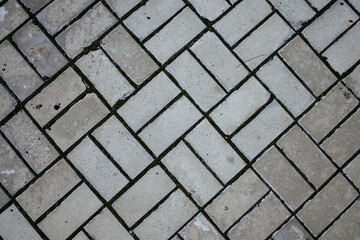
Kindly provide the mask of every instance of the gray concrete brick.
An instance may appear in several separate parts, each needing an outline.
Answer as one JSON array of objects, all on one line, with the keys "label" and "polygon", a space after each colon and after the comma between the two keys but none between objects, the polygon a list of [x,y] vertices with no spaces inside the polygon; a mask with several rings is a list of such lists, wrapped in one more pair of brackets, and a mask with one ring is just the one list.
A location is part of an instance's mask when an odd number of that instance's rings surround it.
[{"label": "gray concrete brick", "polygon": [[0,85],[0,121],[8,115],[11,111],[15,109],[16,103],[17,105],[16,101],[11,95],[5,88],[4,86]]},{"label": "gray concrete brick", "polygon": [[0,40],[17,28],[18,26],[28,18],[27,14],[17,2],[16,0],[10,0],[3,4],[0,8],[0,29],[3,29],[0,33]]}]

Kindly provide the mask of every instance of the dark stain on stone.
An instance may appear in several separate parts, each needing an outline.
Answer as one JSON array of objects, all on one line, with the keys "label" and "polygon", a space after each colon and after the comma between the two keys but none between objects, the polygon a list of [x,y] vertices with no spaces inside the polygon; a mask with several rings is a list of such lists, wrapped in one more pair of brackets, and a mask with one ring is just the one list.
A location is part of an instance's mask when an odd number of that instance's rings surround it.
[{"label": "dark stain on stone", "polygon": [[54,109],[57,110],[61,109],[60,108],[60,104],[61,106],[60,102],[59,104],[54,105]]},{"label": "dark stain on stone", "polygon": [[342,95],[344,95],[346,99],[350,99],[351,98],[351,94],[348,92],[344,92],[344,94]]},{"label": "dark stain on stone", "polygon": [[36,109],[40,109],[43,105],[42,104],[38,104],[37,106],[36,104]]}]

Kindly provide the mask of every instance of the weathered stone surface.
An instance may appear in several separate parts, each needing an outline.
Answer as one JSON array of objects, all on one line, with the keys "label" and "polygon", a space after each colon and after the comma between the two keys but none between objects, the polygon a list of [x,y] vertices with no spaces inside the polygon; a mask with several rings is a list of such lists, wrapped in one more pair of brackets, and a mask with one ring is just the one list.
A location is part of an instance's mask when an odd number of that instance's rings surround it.
[{"label": "weathered stone surface", "polygon": [[313,240],[313,239],[310,235],[299,222],[296,218],[294,218],[291,220],[276,233],[273,237],[274,240]]},{"label": "weathered stone surface", "polygon": [[343,80],[347,86],[351,88],[351,89],[357,97],[360,97],[360,66],[358,66],[350,75]]},{"label": "weathered stone surface", "polygon": [[0,8],[0,30],[1,28],[0,36],[0,40],[2,40],[6,35],[10,33],[18,27],[22,22],[26,20],[28,16],[24,10],[22,8],[17,2],[16,0],[10,0],[3,4]]},{"label": "weathered stone surface", "polygon": [[212,21],[216,19],[218,17],[230,6],[226,1],[220,0],[203,0],[205,1],[190,0],[189,2],[193,5],[200,15]]},{"label": "weathered stone surface", "polygon": [[30,7],[30,11],[34,13],[41,9],[44,6],[52,0],[21,0],[29,9]]},{"label": "weathered stone surface", "polygon": [[5,117],[14,109],[16,105],[16,101],[6,89],[1,85],[0,86],[0,121]]},{"label": "weathered stone surface", "polygon": [[49,77],[53,76],[56,72],[60,70],[67,62],[65,58],[50,40],[46,36],[39,27],[34,24],[29,22],[16,33],[13,37],[14,40],[20,49],[28,59],[35,67],[42,76]]},{"label": "weathered stone surface", "polygon": [[0,190],[0,210],[10,199],[7,195],[3,190]]},{"label": "weathered stone surface", "polygon": [[120,17],[121,17],[134,7],[142,1],[140,0],[122,0],[121,2],[117,0],[107,0],[107,2],[113,11]]},{"label": "weathered stone surface", "polygon": [[351,163],[344,169],[344,171],[347,175],[354,183],[359,189],[360,187],[360,155],[359,155],[354,159],[353,159]]}]

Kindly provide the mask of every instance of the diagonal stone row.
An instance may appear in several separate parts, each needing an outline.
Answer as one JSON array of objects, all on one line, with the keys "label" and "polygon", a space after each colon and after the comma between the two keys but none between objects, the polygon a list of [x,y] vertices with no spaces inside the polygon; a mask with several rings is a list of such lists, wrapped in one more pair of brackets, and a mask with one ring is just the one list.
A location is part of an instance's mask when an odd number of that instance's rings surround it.
[{"label": "diagonal stone row", "polygon": [[359,192],[360,184],[360,112],[359,108],[360,92],[360,3],[356,0],[143,0],[2,0],[0,7],[0,239],[186,239],[355,239],[359,236],[360,212]]}]

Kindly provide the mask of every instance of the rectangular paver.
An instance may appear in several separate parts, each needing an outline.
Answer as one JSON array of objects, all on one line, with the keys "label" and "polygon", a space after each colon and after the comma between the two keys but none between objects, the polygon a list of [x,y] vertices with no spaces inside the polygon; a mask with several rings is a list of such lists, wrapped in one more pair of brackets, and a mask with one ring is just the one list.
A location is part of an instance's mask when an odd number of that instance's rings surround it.
[{"label": "rectangular paver", "polygon": [[1,18],[0,25],[1,32],[0,33],[0,40],[2,40],[6,35],[10,33],[18,27],[22,22],[26,20],[28,16],[21,6],[17,2],[16,0],[10,0],[3,4],[0,8],[0,14]]}]

